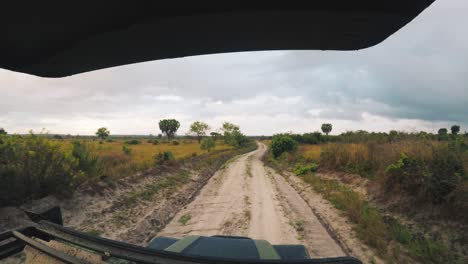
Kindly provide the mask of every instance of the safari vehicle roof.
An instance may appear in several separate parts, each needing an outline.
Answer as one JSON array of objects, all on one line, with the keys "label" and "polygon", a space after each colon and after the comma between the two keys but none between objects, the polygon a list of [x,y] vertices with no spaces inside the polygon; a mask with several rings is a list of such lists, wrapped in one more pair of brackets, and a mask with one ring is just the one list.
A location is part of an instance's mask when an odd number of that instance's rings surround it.
[{"label": "safari vehicle roof", "polygon": [[266,4],[255,6],[250,2],[222,3],[212,4],[206,1],[168,2],[163,5],[158,1],[34,1],[26,3],[15,1],[4,2],[0,13],[0,68],[46,77],[61,77],[121,65],[152,60],[206,54],[242,51],[273,50],[354,50],[366,48],[379,43],[405,25],[431,4],[435,0],[398,0],[386,1],[364,0],[345,1],[331,0],[318,0],[305,2],[291,1],[275,4],[270,1]]}]

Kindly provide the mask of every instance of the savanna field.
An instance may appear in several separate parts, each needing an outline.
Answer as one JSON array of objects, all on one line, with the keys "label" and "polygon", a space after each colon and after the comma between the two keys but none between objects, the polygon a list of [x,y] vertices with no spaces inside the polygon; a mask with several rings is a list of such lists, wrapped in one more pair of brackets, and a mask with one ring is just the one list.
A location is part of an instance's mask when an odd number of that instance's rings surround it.
[{"label": "savanna field", "polygon": [[91,185],[100,182],[108,185],[117,180],[154,167],[161,166],[168,162],[176,163],[185,159],[231,149],[232,147],[220,141],[208,150],[203,150],[200,143],[193,139],[183,139],[165,140],[150,138],[111,138],[104,140],[83,137],[69,138],[60,138],[44,135],[28,134],[30,135],[21,135],[1,136],[0,141],[1,163],[0,174],[2,198],[1,204],[6,205],[18,204],[33,199],[37,199],[52,194],[66,194],[72,193],[74,189],[85,184]]},{"label": "savanna field", "polygon": [[388,133],[370,133],[363,131],[349,132],[336,136],[326,136],[319,133],[300,134],[284,134],[273,136],[272,140],[265,142],[270,145],[271,153],[266,159],[268,164],[281,171],[287,171],[299,177],[340,211],[355,225],[356,234],[361,241],[375,249],[383,260],[392,263],[412,263],[411,259],[427,263],[463,263],[467,260],[468,188],[468,135],[460,135],[392,132]]}]

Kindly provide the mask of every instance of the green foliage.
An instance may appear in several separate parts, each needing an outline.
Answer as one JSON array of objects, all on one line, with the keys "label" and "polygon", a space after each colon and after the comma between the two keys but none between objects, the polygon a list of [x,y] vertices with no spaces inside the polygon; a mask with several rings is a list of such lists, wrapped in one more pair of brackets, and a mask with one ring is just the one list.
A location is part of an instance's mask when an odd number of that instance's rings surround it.
[{"label": "green foliage", "polygon": [[214,140],[215,141],[222,136],[220,133],[216,132],[211,132],[210,135]]},{"label": "green foliage", "polygon": [[447,128],[440,128],[438,131],[438,135],[446,135],[448,132]]},{"label": "green foliage", "polygon": [[323,125],[322,123],[321,129],[323,132],[324,133],[328,136],[328,135],[332,130],[332,124],[328,123],[324,123]]},{"label": "green foliage", "polygon": [[316,172],[317,171],[319,166],[315,163],[311,163],[311,164],[303,166],[297,166],[294,172],[297,176],[304,175],[310,173]]},{"label": "green foliage", "polygon": [[458,125],[454,125],[452,126],[451,127],[451,131],[452,135],[456,135],[458,134],[460,130],[460,126]]},{"label": "green foliage", "polygon": [[462,150],[453,145],[442,145],[433,147],[433,152],[432,159],[429,164],[429,167],[432,175],[429,189],[433,202],[438,203],[443,202],[448,194],[450,193],[460,184],[465,173],[462,156],[463,155]]},{"label": "green foliage", "polygon": [[159,141],[155,139],[155,140],[152,141],[153,146],[154,145],[158,145],[160,142]]},{"label": "green foliage", "polygon": [[79,176],[80,172],[75,169],[76,165],[76,161],[70,154],[63,151],[58,143],[52,141],[45,138],[31,134],[26,136],[17,136],[5,137],[4,135],[0,136],[0,206],[11,205],[17,205],[27,200],[40,198],[55,193],[66,193],[73,188],[72,184],[73,178]]},{"label": "green foliage", "polygon": [[319,144],[327,141],[327,137],[323,136],[320,132],[314,132],[310,133],[305,133],[301,135],[299,134],[285,134],[293,138],[296,142],[304,144]]},{"label": "green foliage", "polygon": [[438,139],[441,140],[447,140],[448,138],[448,130],[445,128],[440,128],[438,131]]},{"label": "green foliage", "polygon": [[84,143],[80,141],[72,141],[72,148],[71,155],[75,160],[76,164],[75,168],[80,172],[89,177],[95,177],[99,176],[102,171],[102,169],[99,158],[95,155],[92,154],[88,146]]},{"label": "green foliage", "polygon": [[97,136],[102,140],[105,140],[110,134],[110,132],[107,128],[103,127],[102,127],[97,130],[96,135]]},{"label": "green foliage", "polygon": [[191,133],[196,135],[199,143],[201,142],[202,137],[204,137],[205,136],[207,131],[210,129],[208,124],[205,123],[200,121],[196,121],[190,125],[190,131]]},{"label": "green foliage", "polygon": [[273,157],[276,158],[278,157],[285,152],[290,152],[294,151],[297,147],[297,143],[291,136],[285,135],[276,135],[272,137],[272,141],[270,147],[272,151]]},{"label": "green foliage", "polygon": [[4,128],[0,128],[0,135],[7,135],[7,133],[5,129]]},{"label": "green foliage", "polygon": [[159,121],[159,127],[163,134],[166,134],[168,140],[173,138],[175,135],[175,134],[180,126],[180,124],[177,120],[173,119],[164,119]]},{"label": "green foliage", "polygon": [[245,135],[241,133],[239,126],[233,124],[228,122],[224,122],[222,127],[221,130],[223,131],[224,139],[225,143],[236,148],[241,147],[248,145],[250,141]]},{"label": "green foliage", "polygon": [[175,145],[179,145],[181,143],[179,141],[175,140],[171,142],[173,143],[171,144]]},{"label": "green foliage", "polygon": [[125,141],[125,144],[132,145],[136,145],[141,144],[141,141],[136,139],[133,139]]},{"label": "green foliage", "polygon": [[384,184],[387,190],[392,191],[401,190],[414,197],[421,200],[429,200],[436,204],[446,201],[446,197],[461,183],[462,177],[465,173],[463,165],[463,161],[459,152],[456,148],[450,145],[443,145],[439,146],[434,146],[432,150],[432,159],[428,160],[418,156],[409,156],[403,153],[397,162],[388,166],[385,172],[386,176]]},{"label": "green foliage", "polygon": [[200,147],[202,150],[211,151],[214,147],[215,149],[215,142],[213,138],[209,137],[205,138],[203,138],[201,142]]},{"label": "green foliage", "polygon": [[411,193],[415,196],[419,198],[425,197],[427,194],[432,175],[424,160],[420,157],[410,157],[403,153],[402,152],[400,159],[396,163],[389,165],[385,171],[387,177],[385,184],[387,190],[401,190],[407,193]]},{"label": "green foliage", "polygon": [[175,158],[172,152],[170,151],[165,151],[163,152],[159,152],[155,157],[155,164],[157,165],[161,165],[166,163],[175,159]]},{"label": "green foliage", "polygon": [[122,150],[125,155],[130,156],[132,153],[132,151],[128,144],[123,144],[122,146]]}]

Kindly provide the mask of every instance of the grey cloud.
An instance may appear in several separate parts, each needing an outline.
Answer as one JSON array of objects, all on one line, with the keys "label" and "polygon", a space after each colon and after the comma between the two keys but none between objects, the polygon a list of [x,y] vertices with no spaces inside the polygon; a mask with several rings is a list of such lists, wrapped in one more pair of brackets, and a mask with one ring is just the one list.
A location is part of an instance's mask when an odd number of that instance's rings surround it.
[{"label": "grey cloud", "polygon": [[465,27],[468,23],[468,2],[461,0],[435,1],[431,7],[404,28],[379,45],[364,50],[347,52],[331,51],[281,51],[219,54],[158,61],[125,66],[82,74],[62,79],[46,79],[0,70],[0,126],[9,126],[11,130],[19,132],[46,127],[52,131],[68,133],[92,133],[96,125],[107,123],[120,133],[154,133],[157,118],[176,116],[187,122],[202,118],[214,126],[227,119],[238,122],[249,132],[255,134],[269,134],[284,130],[288,125],[292,129],[305,131],[316,130],[322,121],[340,122],[335,126],[342,131],[357,128],[380,130],[392,127],[403,129],[421,128],[432,129],[455,122],[468,127],[468,35]]}]

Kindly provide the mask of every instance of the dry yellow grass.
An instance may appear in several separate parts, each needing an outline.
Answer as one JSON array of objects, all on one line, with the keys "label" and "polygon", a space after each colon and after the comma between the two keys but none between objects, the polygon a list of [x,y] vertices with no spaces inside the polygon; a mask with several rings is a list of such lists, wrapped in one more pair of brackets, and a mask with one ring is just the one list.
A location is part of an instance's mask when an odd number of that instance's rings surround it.
[{"label": "dry yellow grass", "polygon": [[300,154],[302,155],[307,159],[315,161],[319,161],[320,157],[321,149],[323,145],[300,145],[298,149]]},{"label": "dry yellow grass", "polygon": [[[176,159],[184,158],[192,155],[193,153],[200,154],[206,153],[206,151],[200,149],[200,144],[195,140],[183,141],[179,141],[180,145],[173,145],[172,142],[161,142],[157,145],[153,145],[152,143],[148,143],[146,139],[139,139],[141,143],[134,145],[127,145],[131,150],[131,161],[138,165],[142,165],[150,163],[154,160],[154,156],[160,152],[171,151],[174,155]],[[88,143],[91,148],[91,150],[99,155],[105,155],[122,154],[123,152],[122,148],[126,140],[119,139],[112,142],[104,142],[99,145],[99,141],[85,140],[83,141]],[[230,146],[222,143],[222,141],[217,141],[216,146],[214,150],[219,150],[232,148]],[[65,148],[71,147],[71,141],[65,139],[63,142]]]}]

